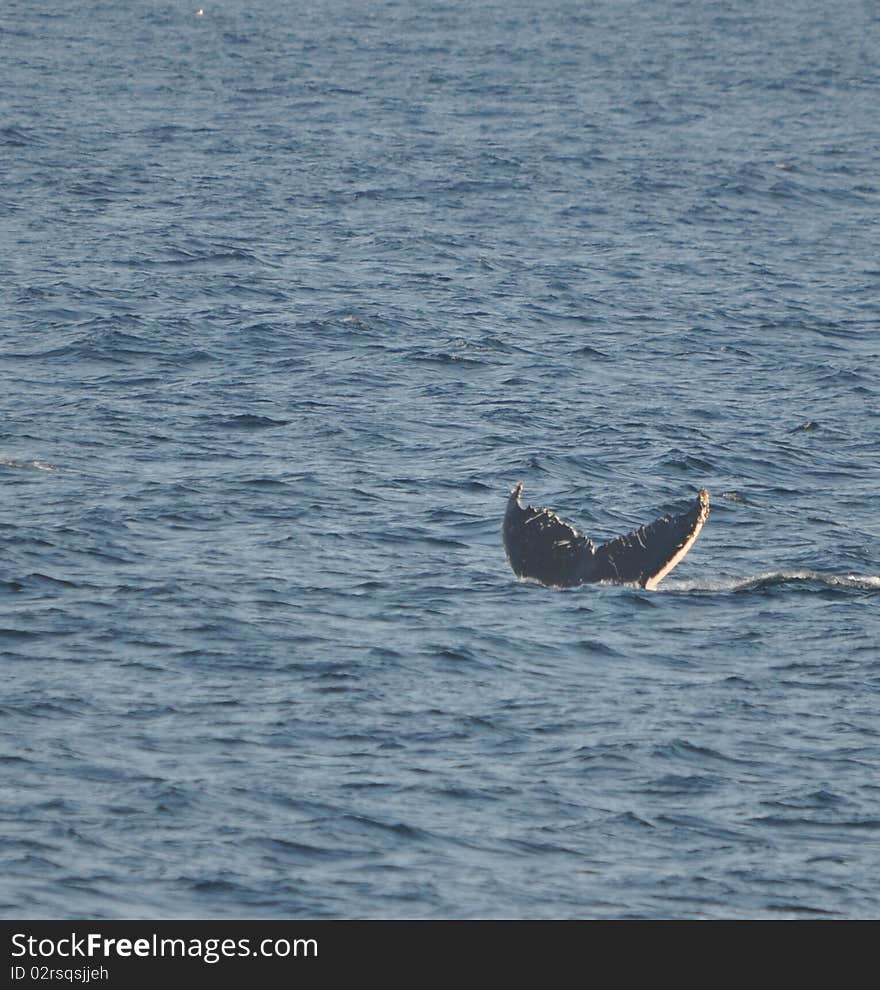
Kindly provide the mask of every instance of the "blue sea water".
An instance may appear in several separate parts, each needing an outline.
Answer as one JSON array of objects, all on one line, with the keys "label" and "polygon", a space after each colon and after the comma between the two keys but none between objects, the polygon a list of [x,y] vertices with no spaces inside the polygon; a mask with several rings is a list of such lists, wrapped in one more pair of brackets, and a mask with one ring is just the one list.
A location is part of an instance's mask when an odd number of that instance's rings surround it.
[{"label": "blue sea water", "polygon": [[[38,4],[6,0],[0,10],[0,738],[0,911],[5,917],[278,918],[854,918],[880,915],[880,388],[880,12],[874,2],[658,0],[212,2],[71,0]],[[693,551],[656,592],[606,585],[559,591],[516,580],[505,561],[499,527],[509,488],[521,478],[530,501],[550,505],[597,540],[623,533],[709,488],[713,512]]]}]

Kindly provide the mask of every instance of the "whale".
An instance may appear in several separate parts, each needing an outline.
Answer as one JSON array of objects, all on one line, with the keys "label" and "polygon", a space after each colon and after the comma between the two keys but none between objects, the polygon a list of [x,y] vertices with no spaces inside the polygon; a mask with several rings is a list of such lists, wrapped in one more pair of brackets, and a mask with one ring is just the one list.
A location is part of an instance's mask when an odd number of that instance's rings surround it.
[{"label": "whale", "polygon": [[520,501],[523,485],[522,480],[513,487],[508,498],[502,528],[504,549],[511,568],[518,577],[552,587],[563,588],[598,582],[633,585],[652,591],[680,563],[696,541],[709,515],[710,501],[708,491],[704,487],[684,512],[673,515],[665,515],[630,533],[597,545],[550,509],[522,506]]}]

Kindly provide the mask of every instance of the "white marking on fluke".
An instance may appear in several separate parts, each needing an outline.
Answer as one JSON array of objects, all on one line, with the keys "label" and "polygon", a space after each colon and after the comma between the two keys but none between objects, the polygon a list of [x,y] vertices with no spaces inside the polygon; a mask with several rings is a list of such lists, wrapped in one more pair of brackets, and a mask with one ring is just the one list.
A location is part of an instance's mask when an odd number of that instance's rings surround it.
[{"label": "white marking on fluke", "polygon": [[647,581],[645,585],[646,590],[655,590],[657,586],[681,561],[691,548],[699,535],[709,514],[710,503],[708,491],[702,488],[699,493],[700,505],[700,512],[693,530],[676,553],[658,573]]}]

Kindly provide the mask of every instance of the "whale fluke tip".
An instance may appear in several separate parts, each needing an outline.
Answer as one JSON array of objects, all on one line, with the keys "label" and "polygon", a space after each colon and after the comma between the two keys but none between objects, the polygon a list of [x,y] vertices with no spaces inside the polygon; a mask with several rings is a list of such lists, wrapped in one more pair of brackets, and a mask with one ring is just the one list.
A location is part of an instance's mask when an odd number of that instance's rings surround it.
[{"label": "whale fluke tip", "polygon": [[699,492],[700,514],[701,520],[705,521],[709,513],[710,505],[710,496],[708,490],[705,488],[701,488]]}]

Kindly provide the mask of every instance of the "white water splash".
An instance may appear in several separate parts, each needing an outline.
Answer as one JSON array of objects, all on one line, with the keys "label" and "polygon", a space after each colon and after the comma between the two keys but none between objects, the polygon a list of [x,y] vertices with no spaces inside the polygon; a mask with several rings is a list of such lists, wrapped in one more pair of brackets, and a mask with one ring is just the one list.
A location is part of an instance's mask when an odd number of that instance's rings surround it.
[{"label": "white water splash", "polygon": [[681,580],[673,579],[665,581],[657,590],[662,592],[685,593],[697,591],[724,592],[735,592],[753,590],[764,587],[781,585],[790,583],[809,582],[832,587],[852,588],[858,590],[880,590],[880,576],[851,574],[843,575],[825,574],[808,569],[797,569],[768,572],[750,577],[731,577],[712,580]]}]

